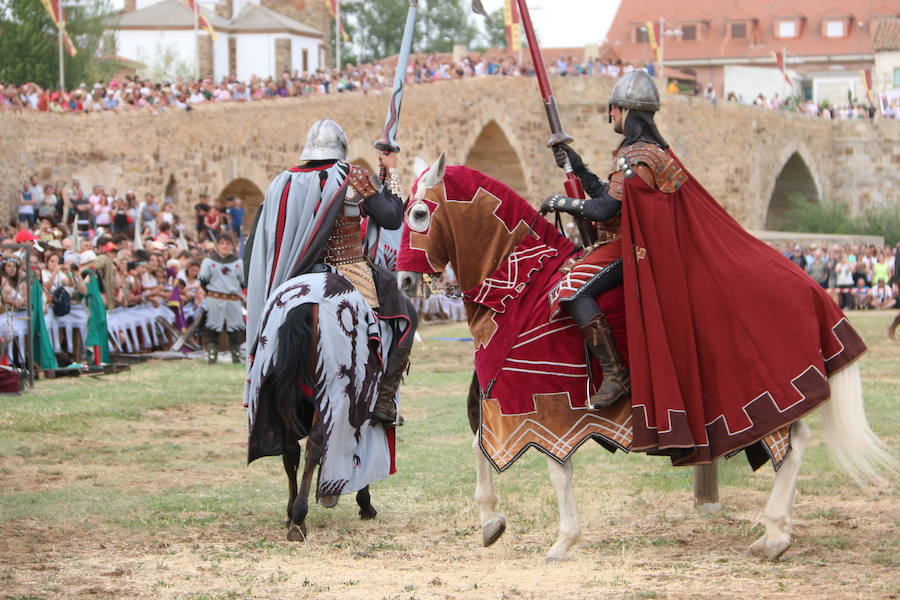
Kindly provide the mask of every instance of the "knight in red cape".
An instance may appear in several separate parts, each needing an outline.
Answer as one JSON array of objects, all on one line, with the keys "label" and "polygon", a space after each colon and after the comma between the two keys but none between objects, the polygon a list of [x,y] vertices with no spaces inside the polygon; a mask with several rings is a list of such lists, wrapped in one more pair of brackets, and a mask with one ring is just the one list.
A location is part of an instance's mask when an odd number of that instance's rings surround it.
[{"label": "knight in red cape", "polygon": [[[634,433],[633,449],[670,456],[675,464],[698,464],[750,447],[767,447],[755,442],[784,429],[830,397],[828,378],[863,354],[866,347],[843,313],[819,285],[782,255],[745,231],[687,171],[656,128],[654,117],[660,106],[658,89],[645,71],[639,69],[623,76],[613,88],[609,102],[609,120],[624,137],[614,154],[612,171],[605,182],[591,172],[574,150],[564,144],[553,149],[560,166],[568,158],[591,198],[580,200],[555,195],[545,199],[540,212],[561,211],[595,222],[600,241],[583,252],[549,300],[568,311],[582,327],[589,348],[603,367],[604,383],[591,402],[593,407],[607,406],[631,393]],[[630,370],[622,364],[595,296],[624,282]],[[767,456],[750,456],[757,467]]]}]

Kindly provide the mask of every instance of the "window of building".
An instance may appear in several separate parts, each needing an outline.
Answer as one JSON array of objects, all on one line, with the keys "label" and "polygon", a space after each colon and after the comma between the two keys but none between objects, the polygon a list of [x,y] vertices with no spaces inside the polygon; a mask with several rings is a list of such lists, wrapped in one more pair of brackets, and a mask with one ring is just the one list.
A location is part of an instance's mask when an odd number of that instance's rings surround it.
[{"label": "window of building", "polygon": [[895,88],[900,87],[900,68],[895,68],[893,74],[893,84]]},{"label": "window of building", "polygon": [[745,39],[748,37],[747,32],[747,23],[743,22],[737,22],[731,24],[730,31],[731,35],[729,36],[733,39]]},{"label": "window of building", "polygon": [[646,26],[640,26],[635,28],[635,43],[649,43],[649,38],[648,31]]},{"label": "window of building", "polygon": [[781,20],[776,22],[776,38],[796,38],[798,34],[797,22],[794,20]]},{"label": "window of building", "polygon": [[302,68],[304,73],[307,73],[309,70],[309,57],[307,49],[302,49]]},{"label": "window of building", "polygon": [[693,41],[697,39],[697,25],[693,24],[688,25],[682,25],[682,34],[681,39],[685,41]]},{"label": "window of building", "polygon": [[827,20],[824,25],[824,29],[825,37],[832,38],[840,38],[845,36],[845,20]]}]

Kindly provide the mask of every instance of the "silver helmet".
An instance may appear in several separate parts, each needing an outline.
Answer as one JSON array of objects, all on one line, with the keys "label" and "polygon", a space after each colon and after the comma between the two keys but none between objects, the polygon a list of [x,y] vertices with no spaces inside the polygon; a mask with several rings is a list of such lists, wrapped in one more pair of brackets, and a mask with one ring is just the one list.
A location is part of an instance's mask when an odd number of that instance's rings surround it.
[{"label": "silver helmet", "polygon": [[317,122],[310,128],[305,146],[300,156],[300,160],[346,160],[348,143],[345,132],[336,122],[326,118]]},{"label": "silver helmet", "polygon": [[642,69],[637,69],[623,75],[615,84],[609,98],[609,105],[627,109],[641,110],[655,112],[660,109],[660,95],[655,83],[646,71]]}]

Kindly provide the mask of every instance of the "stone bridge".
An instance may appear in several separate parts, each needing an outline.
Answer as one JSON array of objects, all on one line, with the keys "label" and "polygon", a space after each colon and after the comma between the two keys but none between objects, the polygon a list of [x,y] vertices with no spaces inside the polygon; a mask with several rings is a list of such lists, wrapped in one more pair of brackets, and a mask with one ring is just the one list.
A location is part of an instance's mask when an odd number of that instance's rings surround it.
[{"label": "stone bridge", "polygon": [[[387,94],[348,94],[253,103],[202,106],[191,112],[68,115],[0,113],[0,135],[5,151],[0,168],[3,207],[10,216],[15,213],[15,189],[33,172],[46,183],[79,178],[86,190],[93,184],[172,197],[184,217],[188,218],[199,191],[220,199],[239,194],[253,213],[270,181],[280,170],[296,164],[309,125],[324,115],[341,122],[350,137],[350,159],[369,167],[377,162],[371,142],[379,137],[388,100]],[[734,217],[751,230],[774,226],[791,196],[842,202],[858,212],[900,200],[900,121],[829,121],[735,105],[712,106],[703,99],[665,95],[659,119],[660,130],[689,169]],[[549,133],[535,80],[488,78],[408,87],[399,131],[404,177],[408,178],[414,155],[430,160],[443,150],[451,163],[470,165],[502,180],[537,204],[547,195],[561,190],[562,177],[545,145]],[[553,81],[564,124],[587,162],[604,176],[617,138],[606,121],[606,103],[611,83],[604,78],[564,78]]]}]

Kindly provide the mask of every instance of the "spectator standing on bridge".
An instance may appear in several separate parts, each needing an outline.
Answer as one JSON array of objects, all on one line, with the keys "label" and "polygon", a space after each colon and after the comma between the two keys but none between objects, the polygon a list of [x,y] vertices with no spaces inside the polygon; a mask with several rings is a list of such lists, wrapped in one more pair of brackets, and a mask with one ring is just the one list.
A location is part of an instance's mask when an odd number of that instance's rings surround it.
[{"label": "spectator standing on bridge", "polygon": [[204,238],[204,234],[206,230],[206,216],[210,210],[209,199],[209,195],[204,193],[198,194],[198,202],[194,207],[196,219],[197,240],[200,241]]},{"label": "spectator standing on bridge", "polygon": [[230,204],[226,209],[227,219],[231,235],[238,241],[239,256],[243,256],[243,248],[244,240],[242,232],[243,221],[245,212],[241,197],[233,197],[229,199]]},{"label": "spectator standing on bridge", "polygon": [[157,233],[157,219],[159,211],[159,207],[156,205],[154,195],[149,192],[145,194],[145,200],[139,205],[138,209],[141,221],[143,227],[149,227],[151,235],[155,236]]},{"label": "spectator standing on bridge", "polygon": [[22,188],[18,195],[18,223],[27,223],[29,227],[33,227],[35,220],[35,196],[32,188],[27,182]]}]

